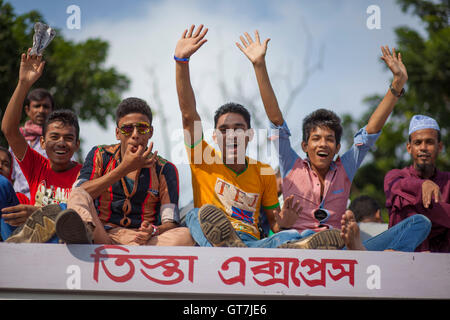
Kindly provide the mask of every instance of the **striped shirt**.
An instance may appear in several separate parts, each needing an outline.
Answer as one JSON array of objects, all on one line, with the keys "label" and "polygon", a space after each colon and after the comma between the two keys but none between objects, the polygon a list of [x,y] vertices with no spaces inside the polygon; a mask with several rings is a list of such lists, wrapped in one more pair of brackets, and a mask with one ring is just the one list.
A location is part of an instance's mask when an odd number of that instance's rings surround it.
[{"label": "striped shirt", "polygon": [[[114,227],[119,226],[133,228],[139,228],[144,220],[157,225],[168,221],[180,223],[178,204],[179,196],[179,185],[178,172],[174,164],[158,156],[155,165],[150,168],[142,168],[136,181],[127,177],[124,177],[107,188],[94,201],[100,220],[106,225]],[[120,144],[105,146],[95,146],[89,153],[86,158],[83,166],[76,184],[79,186],[86,181],[96,179],[115,169],[121,162]],[[123,187],[127,188],[128,194],[131,194],[135,183],[138,184],[135,194],[131,196],[130,200],[131,204],[131,211],[127,216],[131,221],[131,225],[124,225],[121,221],[125,215],[123,211],[124,203],[127,197]]]}]

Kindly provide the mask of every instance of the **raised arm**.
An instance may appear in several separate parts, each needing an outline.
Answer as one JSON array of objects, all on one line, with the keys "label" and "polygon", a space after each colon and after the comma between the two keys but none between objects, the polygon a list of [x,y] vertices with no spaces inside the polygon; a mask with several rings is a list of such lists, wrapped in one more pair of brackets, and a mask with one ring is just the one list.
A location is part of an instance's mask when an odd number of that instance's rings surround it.
[{"label": "raised arm", "polygon": [[408,78],[407,71],[402,61],[401,53],[396,54],[394,47],[392,50],[392,54],[388,46],[384,47],[381,47],[382,53],[381,59],[385,62],[393,74],[392,90],[397,94],[394,94],[390,88],[370,118],[366,128],[367,133],[371,134],[379,132],[381,130],[399,98],[398,96],[401,92]]},{"label": "raised arm", "polygon": [[45,63],[42,59],[42,56],[30,56],[29,53],[31,49],[29,49],[27,54],[22,54],[21,59],[18,83],[5,111],[2,122],[1,128],[16,157],[20,160],[22,160],[25,154],[28,145],[25,139],[21,134],[19,129],[23,106],[24,101],[28,92],[32,86],[41,76],[44,68]]},{"label": "raised arm", "polygon": [[201,120],[196,108],[196,102],[194,92],[190,81],[189,62],[188,64],[189,59],[207,40],[204,38],[208,30],[207,28],[203,29],[203,25],[201,25],[194,31],[195,27],[193,24],[189,30],[185,29],[175,48],[176,72],[176,84],[179,104],[182,115],[183,128],[185,129],[185,142],[190,145],[194,144],[201,136],[202,132],[194,132],[195,124],[196,120],[199,124]]},{"label": "raised arm", "polygon": [[246,55],[248,59],[252,62],[261,96],[266,113],[270,121],[277,126],[281,126],[284,122],[282,114],[277,101],[276,96],[272,87],[270,81],[266,66],[265,57],[268,43],[271,39],[267,39],[261,44],[258,31],[255,31],[255,42],[246,31],[245,38],[241,35],[240,38],[242,45],[236,42],[237,47]]}]

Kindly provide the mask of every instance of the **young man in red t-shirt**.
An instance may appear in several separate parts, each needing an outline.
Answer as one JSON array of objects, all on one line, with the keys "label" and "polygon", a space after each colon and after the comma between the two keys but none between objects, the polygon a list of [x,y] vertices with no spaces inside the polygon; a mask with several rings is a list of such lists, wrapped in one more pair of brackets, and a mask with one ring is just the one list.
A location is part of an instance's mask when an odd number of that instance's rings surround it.
[{"label": "young man in red t-shirt", "polygon": [[[30,147],[19,130],[20,121],[24,101],[27,93],[42,74],[45,63],[40,56],[30,56],[28,50],[28,54],[22,54],[21,59],[18,84],[9,102],[2,121],[2,130],[9,143],[22,170],[30,186],[30,205],[25,209],[21,209],[17,206],[2,209],[3,226],[11,226],[10,232],[14,232],[6,241],[11,242],[46,242],[54,236],[54,220],[60,209],[59,204],[67,203],[68,196],[81,168],[80,164],[71,160],[73,155],[78,149],[80,144],[79,137],[79,126],[77,116],[70,110],[57,110],[52,112],[46,120],[43,127],[43,134],[40,139],[41,146],[46,150],[48,160]],[[13,220],[26,218],[25,223],[15,230]],[[35,210],[44,206],[44,209]]]}]

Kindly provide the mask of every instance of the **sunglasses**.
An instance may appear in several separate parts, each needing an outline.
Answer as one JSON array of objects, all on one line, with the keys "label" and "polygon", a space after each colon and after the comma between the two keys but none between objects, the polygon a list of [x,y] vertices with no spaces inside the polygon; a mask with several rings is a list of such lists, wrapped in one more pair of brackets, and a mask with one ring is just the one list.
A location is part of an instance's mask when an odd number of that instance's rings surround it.
[{"label": "sunglasses", "polygon": [[138,133],[142,135],[144,135],[152,132],[153,130],[152,126],[149,123],[145,122],[137,122],[139,123],[131,124],[123,124],[123,125],[119,127],[119,130],[122,134],[127,136],[132,134],[134,130],[134,128],[136,128]]},{"label": "sunglasses", "polygon": [[323,224],[327,221],[330,216],[330,215],[329,211],[323,208],[318,208],[314,213],[314,217],[319,221],[320,225],[319,225],[320,227],[325,226],[327,225]]}]

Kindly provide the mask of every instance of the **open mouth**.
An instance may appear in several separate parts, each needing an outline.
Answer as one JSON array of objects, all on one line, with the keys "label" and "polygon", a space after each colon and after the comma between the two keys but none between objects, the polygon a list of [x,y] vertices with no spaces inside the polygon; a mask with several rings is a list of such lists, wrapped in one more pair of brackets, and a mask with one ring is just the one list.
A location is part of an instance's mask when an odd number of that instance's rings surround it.
[{"label": "open mouth", "polygon": [[318,151],[316,154],[319,158],[324,159],[328,158],[329,154],[328,152],[322,151]]},{"label": "open mouth", "polygon": [[54,153],[61,156],[65,155],[69,152],[66,150],[55,150]]}]

